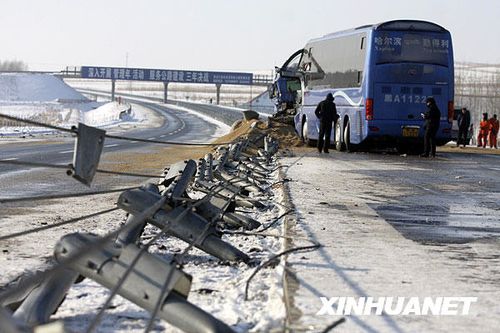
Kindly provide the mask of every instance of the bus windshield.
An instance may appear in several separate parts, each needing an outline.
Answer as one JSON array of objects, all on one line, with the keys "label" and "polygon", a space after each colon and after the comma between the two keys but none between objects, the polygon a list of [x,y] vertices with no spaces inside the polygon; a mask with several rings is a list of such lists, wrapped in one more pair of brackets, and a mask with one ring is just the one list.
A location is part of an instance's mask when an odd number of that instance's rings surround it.
[{"label": "bus windshield", "polygon": [[373,47],[376,64],[393,63],[407,62],[433,64],[449,67],[451,51],[451,43],[449,34],[439,34],[387,31],[381,31],[376,33],[373,40]]}]

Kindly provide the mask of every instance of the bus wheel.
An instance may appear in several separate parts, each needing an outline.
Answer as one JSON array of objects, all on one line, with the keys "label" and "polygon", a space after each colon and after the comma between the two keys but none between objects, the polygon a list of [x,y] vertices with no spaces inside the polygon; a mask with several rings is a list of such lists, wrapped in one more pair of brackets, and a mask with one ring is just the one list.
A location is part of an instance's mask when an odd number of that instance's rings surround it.
[{"label": "bus wheel", "polygon": [[308,138],[308,128],[307,121],[304,120],[302,123],[302,132],[301,134],[302,140],[307,146],[311,146],[313,145],[313,141]]},{"label": "bus wheel", "polygon": [[344,140],[345,150],[348,152],[353,152],[357,150],[357,145],[351,143],[350,140],[350,122],[349,120],[344,128],[344,137],[343,135]]},{"label": "bus wheel", "polygon": [[342,134],[339,121],[338,120],[335,124],[335,147],[337,151],[343,151],[345,150],[345,146],[343,142],[342,141]]}]

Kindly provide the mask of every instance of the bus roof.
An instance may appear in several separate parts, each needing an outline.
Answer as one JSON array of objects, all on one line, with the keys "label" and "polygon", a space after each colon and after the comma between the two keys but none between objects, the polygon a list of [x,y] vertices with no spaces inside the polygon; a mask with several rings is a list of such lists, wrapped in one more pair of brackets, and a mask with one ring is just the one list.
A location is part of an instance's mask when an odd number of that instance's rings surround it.
[{"label": "bus roof", "polygon": [[449,32],[441,26],[431,22],[418,20],[393,20],[376,24],[372,24],[360,26],[355,28],[332,33],[325,35],[321,37],[312,39],[309,42],[317,41],[334,37],[338,37],[346,35],[351,35],[357,33],[371,30],[382,31],[389,31],[393,30],[404,31],[437,32]]}]

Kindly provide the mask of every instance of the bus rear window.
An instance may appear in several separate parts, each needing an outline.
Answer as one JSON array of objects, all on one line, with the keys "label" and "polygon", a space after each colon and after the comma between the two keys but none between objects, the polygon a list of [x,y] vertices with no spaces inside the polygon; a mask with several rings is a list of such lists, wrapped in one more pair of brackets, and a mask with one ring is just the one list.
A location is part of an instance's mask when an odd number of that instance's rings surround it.
[{"label": "bus rear window", "polygon": [[388,32],[380,32],[374,36],[373,43],[373,47],[375,58],[377,64],[390,63],[411,62],[418,63],[435,64],[445,66],[449,65],[451,50],[451,42],[448,34],[425,34]]}]

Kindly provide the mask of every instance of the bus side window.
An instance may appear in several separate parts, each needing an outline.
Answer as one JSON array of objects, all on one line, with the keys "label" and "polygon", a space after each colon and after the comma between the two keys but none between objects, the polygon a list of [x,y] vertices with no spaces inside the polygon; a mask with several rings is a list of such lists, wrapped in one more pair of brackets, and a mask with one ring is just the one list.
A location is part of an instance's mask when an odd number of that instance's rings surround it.
[{"label": "bus side window", "polygon": [[365,41],[366,37],[362,37],[361,40],[361,42],[360,49],[364,49],[365,45]]}]

